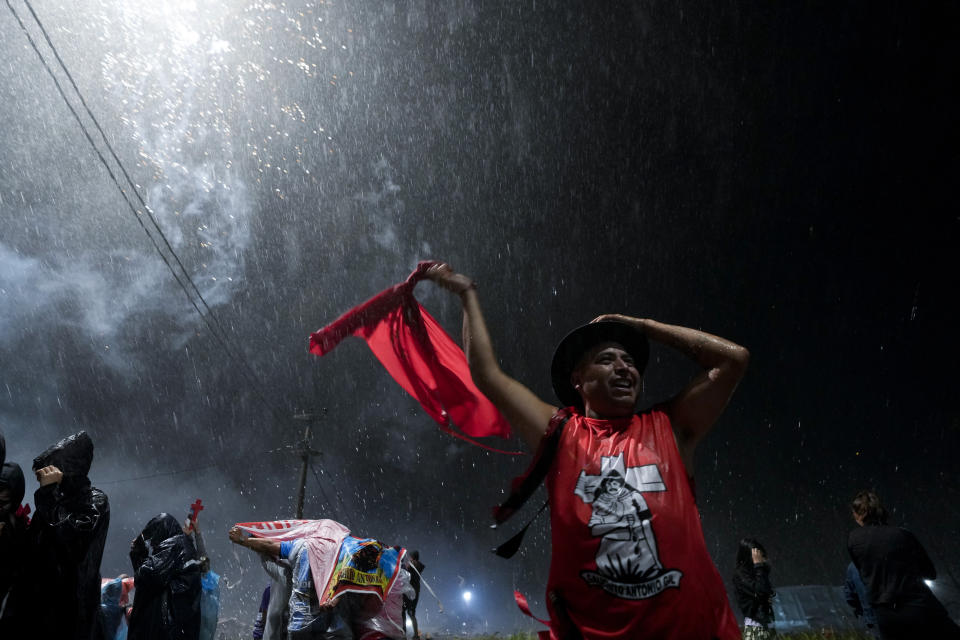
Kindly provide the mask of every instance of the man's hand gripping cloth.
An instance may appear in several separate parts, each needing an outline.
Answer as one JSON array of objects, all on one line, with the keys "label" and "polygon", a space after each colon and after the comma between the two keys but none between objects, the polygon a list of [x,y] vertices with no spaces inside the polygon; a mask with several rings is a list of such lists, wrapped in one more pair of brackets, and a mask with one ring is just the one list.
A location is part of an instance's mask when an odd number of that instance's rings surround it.
[{"label": "man's hand gripping cloth", "polygon": [[[494,406],[474,385],[464,353],[436,321],[419,304],[413,296],[413,288],[436,262],[423,260],[407,279],[344,314],[332,323],[310,335],[310,352],[320,357],[332,351],[343,338],[352,335],[362,338],[394,379],[413,396],[445,432],[487,449],[498,451],[479,442],[473,438],[495,436],[506,438],[510,436],[509,424]],[[455,424],[462,433],[453,429]]]},{"label": "man's hand gripping cloth", "polygon": [[376,595],[382,602],[386,600],[389,592],[398,576],[405,550],[401,548],[389,547],[378,541],[350,536],[347,528],[334,520],[287,520],[281,521],[236,523],[238,527],[252,536],[280,541],[305,540],[314,587],[321,605],[332,601],[344,593],[351,592]]}]

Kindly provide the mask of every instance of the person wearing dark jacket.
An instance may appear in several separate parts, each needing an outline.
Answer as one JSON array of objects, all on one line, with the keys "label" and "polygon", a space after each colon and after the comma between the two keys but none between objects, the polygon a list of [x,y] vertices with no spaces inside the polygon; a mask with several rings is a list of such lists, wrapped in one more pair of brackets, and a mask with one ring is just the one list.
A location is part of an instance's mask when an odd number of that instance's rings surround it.
[{"label": "person wearing dark jacket", "polygon": [[[30,573],[12,589],[8,603],[14,616],[24,624],[12,637],[56,638],[60,640],[88,640],[99,636],[100,564],[109,524],[109,503],[106,495],[92,486],[87,476],[93,459],[93,444],[87,433],[81,431],[54,444],[34,459],[33,468],[40,486],[34,495],[36,511],[28,528]],[[56,603],[56,615],[51,615],[50,603]]]},{"label": "person wearing dark jacket", "polygon": [[936,579],[936,571],[932,562],[917,538],[907,530],[887,524],[887,513],[878,496],[869,490],[856,495],[851,505],[852,516],[859,526],[849,534],[848,551],[865,585],[869,602],[876,616],[881,636],[885,640],[935,638],[939,640],[960,640],[960,628],[950,618],[945,609],[923,581]]},{"label": "person wearing dark jacket", "polygon": [[[25,492],[24,476],[20,466],[15,463],[4,463],[0,469],[0,610],[4,610],[4,602],[13,585],[22,579],[28,557],[28,547],[27,531],[29,520],[27,514],[28,510],[21,505]],[[5,636],[3,623],[0,623],[0,637]]]},{"label": "person wearing dark jacket", "polygon": [[127,640],[197,640],[200,632],[201,564],[192,540],[184,532],[176,517],[162,512],[150,520],[142,532],[131,544],[130,556],[135,574],[135,595]]},{"label": "person wearing dark jacket", "polygon": [[758,541],[752,538],[740,539],[733,579],[737,601],[744,618],[743,640],[762,640],[775,637],[776,633],[770,626],[774,619],[772,603],[775,593],[770,582],[769,575],[770,569],[765,549]]},{"label": "person wearing dark jacket", "polygon": [[403,597],[403,615],[404,619],[409,618],[412,624],[414,640],[420,640],[420,636],[418,622],[416,616],[416,610],[420,595],[421,579],[421,575],[426,566],[421,562],[418,550],[412,550],[407,557],[408,568],[410,576],[410,584],[414,591],[414,595],[411,599],[405,595]]}]

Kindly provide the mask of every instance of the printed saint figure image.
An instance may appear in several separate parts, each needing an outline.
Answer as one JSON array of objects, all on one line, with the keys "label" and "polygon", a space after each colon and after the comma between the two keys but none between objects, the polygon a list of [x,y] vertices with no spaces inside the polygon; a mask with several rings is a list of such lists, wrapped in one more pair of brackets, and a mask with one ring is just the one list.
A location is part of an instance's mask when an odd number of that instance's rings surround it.
[{"label": "printed saint figure image", "polygon": [[615,470],[603,478],[595,492],[591,518],[588,523],[593,536],[602,537],[596,558],[598,573],[619,581],[642,580],[656,575],[662,570],[650,521],[651,514],[641,493],[626,484],[620,474]]},{"label": "printed saint figure image", "polygon": [[601,538],[596,555],[597,574],[608,580],[623,584],[645,582],[664,574],[652,523],[652,514],[641,492],[664,492],[666,487],[656,464],[625,468],[622,452],[616,456],[602,456],[600,474],[595,475],[581,472],[574,493],[593,509],[588,524],[591,535]]}]

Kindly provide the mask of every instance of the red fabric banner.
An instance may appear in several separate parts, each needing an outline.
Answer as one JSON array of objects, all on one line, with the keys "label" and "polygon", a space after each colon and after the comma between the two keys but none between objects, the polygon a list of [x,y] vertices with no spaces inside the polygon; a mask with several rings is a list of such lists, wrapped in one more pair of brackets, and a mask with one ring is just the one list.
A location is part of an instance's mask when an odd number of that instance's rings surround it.
[{"label": "red fabric banner", "polygon": [[517,604],[520,609],[524,614],[545,625],[549,625],[549,620],[542,619],[533,614],[526,597],[523,593],[518,590],[514,590],[514,597]]},{"label": "red fabric banner", "polygon": [[375,356],[398,383],[413,396],[445,432],[490,450],[516,455],[522,452],[502,451],[478,442],[473,438],[495,436],[506,438],[510,436],[509,424],[489,400],[477,389],[472,380],[465,354],[436,321],[419,304],[413,296],[414,286],[436,262],[423,261],[407,279],[345,313],[332,323],[310,336],[310,352],[319,356],[329,353],[345,338],[351,335],[364,339]]}]

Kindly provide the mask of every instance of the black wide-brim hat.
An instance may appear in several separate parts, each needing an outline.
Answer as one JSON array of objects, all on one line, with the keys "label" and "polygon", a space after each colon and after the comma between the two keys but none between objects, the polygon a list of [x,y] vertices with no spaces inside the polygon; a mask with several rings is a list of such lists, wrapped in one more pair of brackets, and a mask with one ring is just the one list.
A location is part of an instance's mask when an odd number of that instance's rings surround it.
[{"label": "black wide-brim hat", "polygon": [[556,349],[551,366],[551,375],[553,388],[562,406],[582,406],[582,399],[570,381],[571,374],[586,351],[598,344],[605,342],[617,342],[633,357],[637,369],[642,375],[649,358],[649,343],[645,334],[640,330],[626,323],[615,321],[600,321],[579,326],[563,338]]}]

